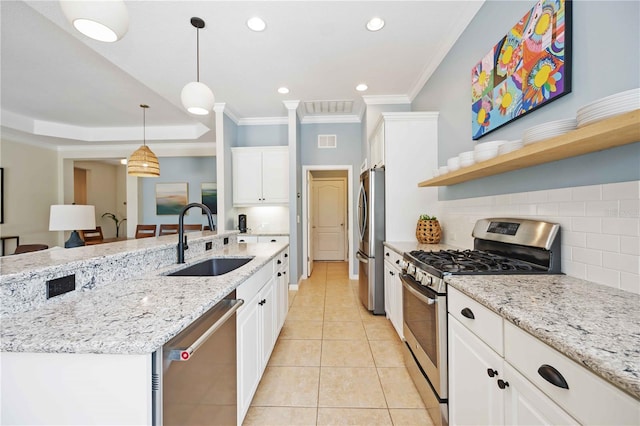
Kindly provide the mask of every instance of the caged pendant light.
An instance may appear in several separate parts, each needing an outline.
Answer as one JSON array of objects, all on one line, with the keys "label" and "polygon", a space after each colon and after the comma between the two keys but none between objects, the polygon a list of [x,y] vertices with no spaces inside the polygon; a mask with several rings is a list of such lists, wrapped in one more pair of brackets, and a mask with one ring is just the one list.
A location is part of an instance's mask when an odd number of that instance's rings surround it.
[{"label": "caged pendant light", "polygon": [[212,110],[215,101],[213,93],[209,87],[199,81],[199,30],[205,27],[205,22],[200,18],[196,17],[192,17],[190,23],[196,28],[197,34],[197,79],[195,82],[191,82],[185,85],[181,93],[181,98],[183,105],[190,113],[198,115],[207,115]]},{"label": "caged pendant light", "polygon": [[86,36],[98,41],[107,42],[114,42],[119,40],[127,33],[129,22],[129,18],[127,9],[123,0],[61,0],[60,4],[62,11],[74,28]]},{"label": "caged pendant light", "polygon": [[159,177],[160,175],[159,161],[155,154],[146,146],[146,110],[150,106],[143,104],[139,105],[143,110],[143,145],[132,154],[127,163],[127,171],[128,175],[143,177]]}]

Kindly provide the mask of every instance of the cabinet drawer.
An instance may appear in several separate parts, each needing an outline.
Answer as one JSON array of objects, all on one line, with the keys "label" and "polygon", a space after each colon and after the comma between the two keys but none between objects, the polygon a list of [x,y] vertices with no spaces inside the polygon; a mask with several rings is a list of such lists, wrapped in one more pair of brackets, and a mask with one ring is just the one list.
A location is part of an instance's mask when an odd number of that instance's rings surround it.
[{"label": "cabinet drawer", "polygon": [[[634,425],[640,424],[640,402],[594,374],[567,357],[511,323],[505,321],[505,359],[554,401],[582,424],[601,424]],[[543,378],[541,374],[549,375],[549,369],[538,371],[543,366],[553,367],[566,381],[567,389],[555,385]]]},{"label": "cabinet drawer", "polygon": [[449,313],[464,325],[500,355],[504,355],[503,336],[503,319],[497,314],[449,285],[448,290],[448,307]]},{"label": "cabinet drawer", "polygon": [[288,243],[289,241],[289,237],[287,236],[258,236],[257,238],[257,242],[261,243],[276,242],[284,242]]},{"label": "cabinet drawer", "polygon": [[276,264],[275,266],[276,270],[286,270],[288,269],[289,259],[289,248],[287,247],[276,256]]},{"label": "cabinet drawer", "polygon": [[257,243],[258,241],[258,237],[256,236],[250,236],[242,235],[238,235],[237,238],[237,242],[240,243]]},{"label": "cabinet drawer", "polygon": [[402,255],[398,253],[394,250],[390,248],[385,246],[384,251],[385,261],[388,261],[395,269],[400,270],[401,270]]},{"label": "cabinet drawer", "polygon": [[[237,287],[236,292],[236,297],[239,299],[243,299],[246,303],[254,298],[254,297],[272,277],[274,273],[274,262],[272,261],[264,266],[258,271]],[[244,305],[239,308],[244,309]]]}]

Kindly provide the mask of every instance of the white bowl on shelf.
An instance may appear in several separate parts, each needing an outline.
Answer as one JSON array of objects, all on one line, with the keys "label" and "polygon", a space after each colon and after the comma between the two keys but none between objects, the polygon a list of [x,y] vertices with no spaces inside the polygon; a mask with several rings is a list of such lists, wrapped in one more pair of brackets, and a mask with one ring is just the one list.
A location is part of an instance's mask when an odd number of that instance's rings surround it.
[{"label": "white bowl on shelf", "polygon": [[474,158],[475,162],[480,162],[488,160],[497,156],[499,147],[495,147],[491,149],[486,149],[475,153]]},{"label": "white bowl on shelf", "polygon": [[459,158],[460,167],[467,167],[472,165],[475,164],[474,151],[467,151],[459,154],[458,158]]},{"label": "white bowl on shelf", "polygon": [[484,151],[491,151],[496,150],[496,153],[499,146],[509,141],[505,140],[493,140],[495,141],[490,141],[482,143],[478,143],[474,148],[474,152],[476,153]]},{"label": "white bowl on shelf", "polygon": [[447,160],[447,167],[449,172],[457,171],[460,167],[460,161],[458,157],[456,156],[457,157],[452,157]]},{"label": "white bowl on shelf", "polygon": [[439,169],[439,174],[440,176],[448,173],[449,171],[447,166],[440,166]]},{"label": "white bowl on shelf", "polygon": [[432,170],[432,177],[434,178],[439,176],[440,174],[439,170],[440,169],[436,168]]},{"label": "white bowl on shelf", "polygon": [[506,154],[506,153],[514,151],[523,147],[524,145],[523,141],[520,139],[518,140],[513,140],[501,145],[498,149],[498,155]]}]

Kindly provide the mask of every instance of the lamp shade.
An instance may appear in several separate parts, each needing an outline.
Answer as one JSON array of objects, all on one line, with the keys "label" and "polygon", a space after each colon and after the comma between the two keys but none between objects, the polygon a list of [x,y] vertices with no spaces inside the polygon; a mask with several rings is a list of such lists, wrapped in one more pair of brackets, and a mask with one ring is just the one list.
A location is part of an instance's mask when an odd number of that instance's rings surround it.
[{"label": "lamp shade", "polygon": [[195,81],[197,82],[191,82],[185,85],[181,93],[181,98],[183,105],[190,113],[198,115],[207,115],[213,108],[215,101],[214,95],[210,88],[203,83]]},{"label": "lamp shade", "polygon": [[135,151],[133,153],[127,162],[127,172],[129,175],[141,177],[156,177],[160,176],[160,168],[158,159],[154,153],[145,145],[143,145]]},{"label": "lamp shade", "polygon": [[95,206],[91,205],[51,205],[50,210],[50,214],[49,231],[56,231],[87,230],[96,228],[95,213]]},{"label": "lamp shade", "polygon": [[61,0],[60,3],[62,11],[70,22],[79,32],[95,40],[106,42],[114,42],[122,38],[128,30],[129,20],[128,12],[123,0]]}]

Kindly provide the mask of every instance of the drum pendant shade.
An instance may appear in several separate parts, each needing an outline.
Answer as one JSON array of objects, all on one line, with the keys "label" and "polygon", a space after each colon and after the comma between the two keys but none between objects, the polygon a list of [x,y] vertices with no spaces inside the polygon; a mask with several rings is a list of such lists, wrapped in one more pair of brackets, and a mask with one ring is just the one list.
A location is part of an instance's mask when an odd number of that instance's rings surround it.
[{"label": "drum pendant shade", "polygon": [[194,16],[191,21],[192,26],[196,28],[197,34],[197,77],[196,81],[186,84],[181,93],[181,100],[185,108],[189,112],[196,115],[207,115],[213,108],[215,100],[212,90],[206,85],[199,81],[199,30],[205,27],[205,22],[200,18]]},{"label": "drum pendant shade", "polygon": [[160,170],[158,158],[150,149],[146,144],[146,117],[145,112],[148,107],[148,105],[141,104],[140,107],[143,108],[143,145],[135,151],[128,160],[127,165],[127,171],[128,175],[142,177],[160,177]]},{"label": "drum pendant shade", "polygon": [[121,39],[125,35],[128,30],[129,18],[127,9],[123,0],[61,0],[60,3],[61,8],[68,21],[81,33],[95,40],[106,42],[114,42]]}]

